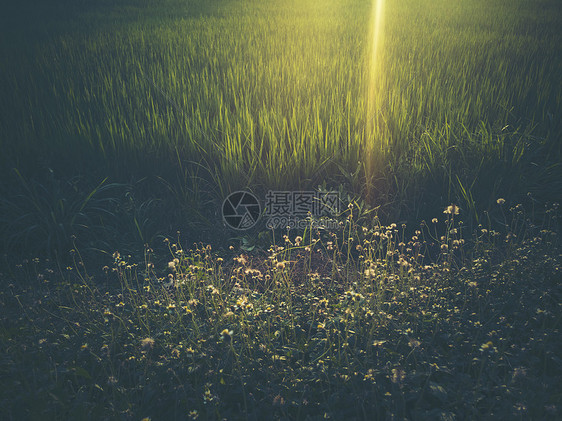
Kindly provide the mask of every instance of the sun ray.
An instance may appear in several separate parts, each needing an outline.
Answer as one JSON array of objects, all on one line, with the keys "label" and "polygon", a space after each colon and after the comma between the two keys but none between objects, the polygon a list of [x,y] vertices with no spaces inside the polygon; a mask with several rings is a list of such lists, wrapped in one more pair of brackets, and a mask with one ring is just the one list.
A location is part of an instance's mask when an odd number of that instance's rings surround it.
[{"label": "sun ray", "polygon": [[366,137],[365,141],[366,151],[366,155],[365,168],[367,201],[372,200],[372,184],[375,167],[374,162],[375,144],[383,140],[376,138],[378,134],[376,130],[377,117],[383,96],[381,92],[382,84],[384,73],[382,57],[384,38],[384,0],[373,0],[369,29],[367,69],[367,96]]}]

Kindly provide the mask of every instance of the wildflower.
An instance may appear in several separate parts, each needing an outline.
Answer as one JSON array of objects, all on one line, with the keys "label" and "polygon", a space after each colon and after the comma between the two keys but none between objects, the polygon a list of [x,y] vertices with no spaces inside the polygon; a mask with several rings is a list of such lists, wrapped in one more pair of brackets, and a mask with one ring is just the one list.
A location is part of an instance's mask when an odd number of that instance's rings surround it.
[{"label": "wildflower", "polygon": [[232,338],[233,332],[232,330],[224,329],[221,333],[221,340],[225,342],[229,342]]},{"label": "wildflower", "polygon": [[253,276],[260,278],[263,276],[261,272],[257,269],[250,268],[246,268],[244,272],[246,275]]},{"label": "wildflower", "polygon": [[443,211],[444,214],[457,215],[459,214],[459,208],[457,205],[451,204]]},{"label": "wildflower", "polygon": [[516,367],[513,372],[512,376],[512,380],[515,381],[517,381],[523,379],[527,376],[527,369],[523,367]]},{"label": "wildflower", "polygon": [[375,269],[371,266],[372,267],[367,268],[364,273],[366,278],[374,278],[376,277],[376,273]]},{"label": "wildflower", "polygon": [[408,268],[410,265],[410,264],[404,257],[400,256],[398,262],[399,265],[404,268]]},{"label": "wildflower", "polygon": [[236,309],[245,309],[249,310],[253,309],[253,304],[249,302],[248,301],[247,297],[244,295],[238,299],[235,306]]},{"label": "wildflower", "polygon": [[297,236],[295,239],[295,244],[296,246],[300,246],[301,242],[302,244],[303,238],[301,236]]},{"label": "wildflower", "polygon": [[276,269],[281,270],[285,269],[285,262],[277,262],[276,265]]},{"label": "wildflower", "polygon": [[366,381],[370,381],[375,382],[375,373],[373,369],[369,369],[365,375],[363,380]]},{"label": "wildflower", "polygon": [[233,260],[242,265],[245,266],[247,262],[247,259],[242,255],[241,255],[238,257],[233,258]]},{"label": "wildflower", "polygon": [[405,378],[405,374],[406,374],[404,370],[400,368],[393,368],[392,371],[392,375],[391,380],[392,382],[397,384],[401,384]]},{"label": "wildflower", "polygon": [[199,415],[199,412],[197,410],[193,410],[188,413],[188,417],[192,420],[194,420],[198,419]]},{"label": "wildflower", "polygon": [[103,344],[101,348],[100,349],[101,354],[104,356],[109,356],[110,352],[109,347],[107,344]]},{"label": "wildflower", "polygon": [[285,402],[284,398],[280,395],[278,393],[278,395],[274,397],[273,401],[273,405],[276,406],[281,406],[285,404]]},{"label": "wildflower", "polygon": [[147,351],[153,348],[155,343],[154,339],[148,337],[141,340],[141,348],[144,350],[142,351]]},{"label": "wildflower", "polygon": [[498,198],[497,200],[497,204],[501,206],[505,203],[505,199],[502,198]]},{"label": "wildflower", "polygon": [[493,346],[493,342],[492,341],[488,341],[488,342],[481,345],[480,350],[482,352],[483,352],[489,349],[491,350],[495,350]]},{"label": "wildflower", "polygon": [[432,221],[433,224],[437,224],[438,223],[438,219],[437,218],[433,218]]},{"label": "wildflower", "polygon": [[416,348],[420,346],[421,344],[422,343],[418,340],[411,338],[410,337],[408,345],[412,348]]},{"label": "wildflower", "polygon": [[205,386],[205,392],[203,395],[203,403],[206,404],[211,402],[215,400],[216,396],[211,393],[208,386]]},{"label": "wildflower", "polygon": [[522,403],[519,402],[514,405],[514,409],[518,412],[526,412],[527,410],[527,406],[523,403]]},{"label": "wildflower", "polygon": [[220,293],[218,289],[214,286],[212,285],[210,285],[205,289],[209,292],[214,295],[218,295]]}]

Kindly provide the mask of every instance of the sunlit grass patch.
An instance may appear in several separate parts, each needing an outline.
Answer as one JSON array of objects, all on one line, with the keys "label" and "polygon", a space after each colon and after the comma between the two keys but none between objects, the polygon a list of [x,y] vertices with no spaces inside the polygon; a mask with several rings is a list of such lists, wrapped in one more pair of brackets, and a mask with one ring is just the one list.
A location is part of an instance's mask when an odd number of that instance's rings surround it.
[{"label": "sunlit grass patch", "polygon": [[[0,69],[6,84],[2,103],[2,166],[32,173],[39,165],[67,175],[83,169],[110,176],[110,182],[155,175],[163,178],[179,204],[191,213],[210,196],[220,202],[231,191],[248,187],[262,191],[272,188],[316,187],[325,182],[364,197],[394,217],[413,212],[427,213],[427,203],[438,201],[440,206],[454,201],[480,215],[499,193],[519,198],[529,191],[542,198],[560,194],[560,89],[559,15],[549,1],[531,11],[523,2],[441,2],[428,8],[424,2],[387,0],[384,9],[384,36],[377,48],[378,77],[369,79],[370,2],[273,2],[239,1],[168,5],[177,15],[143,19],[144,2],[134,23],[121,26],[98,20],[111,30],[73,32],[47,37],[40,43],[14,48],[7,42],[2,45],[7,56]],[[368,86],[377,83],[375,98],[369,99]],[[119,6],[107,13],[122,13]]]}]

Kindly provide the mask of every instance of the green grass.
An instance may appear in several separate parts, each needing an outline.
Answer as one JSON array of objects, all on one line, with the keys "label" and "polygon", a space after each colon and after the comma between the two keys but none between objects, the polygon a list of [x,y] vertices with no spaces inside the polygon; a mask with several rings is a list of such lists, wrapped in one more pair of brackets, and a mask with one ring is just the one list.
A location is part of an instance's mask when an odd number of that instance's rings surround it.
[{"label": "green grass", "polygon": [[[2,169],[17,168],[30,175],[39,167],[50,167],[63,178],[78,173],[93,173],[94,185],[109,175],[110,181],[128,182],[155,175],[163,178],[186,209],[195,208],[181,191],[220,203],[228,192],[247,187],[259,193],[269,189],[314,188],[323,183],[369,198],[369,203],[394,219],[416,219],[432,212],[432,202],[441,208],[454,200],[477,217],[500,195],[518,200],[529,191],[544,200],[562,194],[560,159],[562,39],[559,29],[562,15],[555,1],[491,1],[430,2],[387,0],[380,76],[374,115],[370,115],[366,96],[370,2],[308,1],[259,2],[234,0],[229,2],[121,2],[87,6],[67,19],[33,23],[32,36],[10,31],[1,46],[3,94],[0,102]],[[373,148],[371,164],[364,162],[368,148]],[[201,192],[201,177],[207,182]]]}]

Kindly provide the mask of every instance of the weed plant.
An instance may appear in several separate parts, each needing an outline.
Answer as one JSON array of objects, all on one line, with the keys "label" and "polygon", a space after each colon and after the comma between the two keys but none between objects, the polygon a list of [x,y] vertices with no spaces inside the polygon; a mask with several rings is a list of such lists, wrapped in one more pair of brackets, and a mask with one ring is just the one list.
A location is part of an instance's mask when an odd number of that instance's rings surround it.
[{"label": "weed plant", "polygon": [[[411,419],[495,418],[555,419],[560,415],[560,289],[561,258],[557,233],[549,228],[559,215],[557,204],[549,208],[543,224],[530,226],[521,205],[505,210],[506,225],[467,231],[455,204],[432,220],[418,225],[410,236],[405,225],[382,225],[376,218],[370,225],[358,225],[350,206],[338,232],[288,232],[264,253],[245,253],[232,247],[229,255],[218,256],[209,245],[200,244],[186,250],[179,241],[166,239],[167,263],[158,265],[154,251],[147,247],[143,256],[131,257],[116,252],[100,277],[91,277],[78,250],[72,250],[73,266],[55,269],[52,262],[33,259],[18,266],[11,275],[3,274],[0,298],[3,308],[0,331],[2,385],[1,400],[5,419],[72,419],[101,418],[124,419],[385,419],[396,417]],[[502,198],[496,206],[507,207]]]}]

